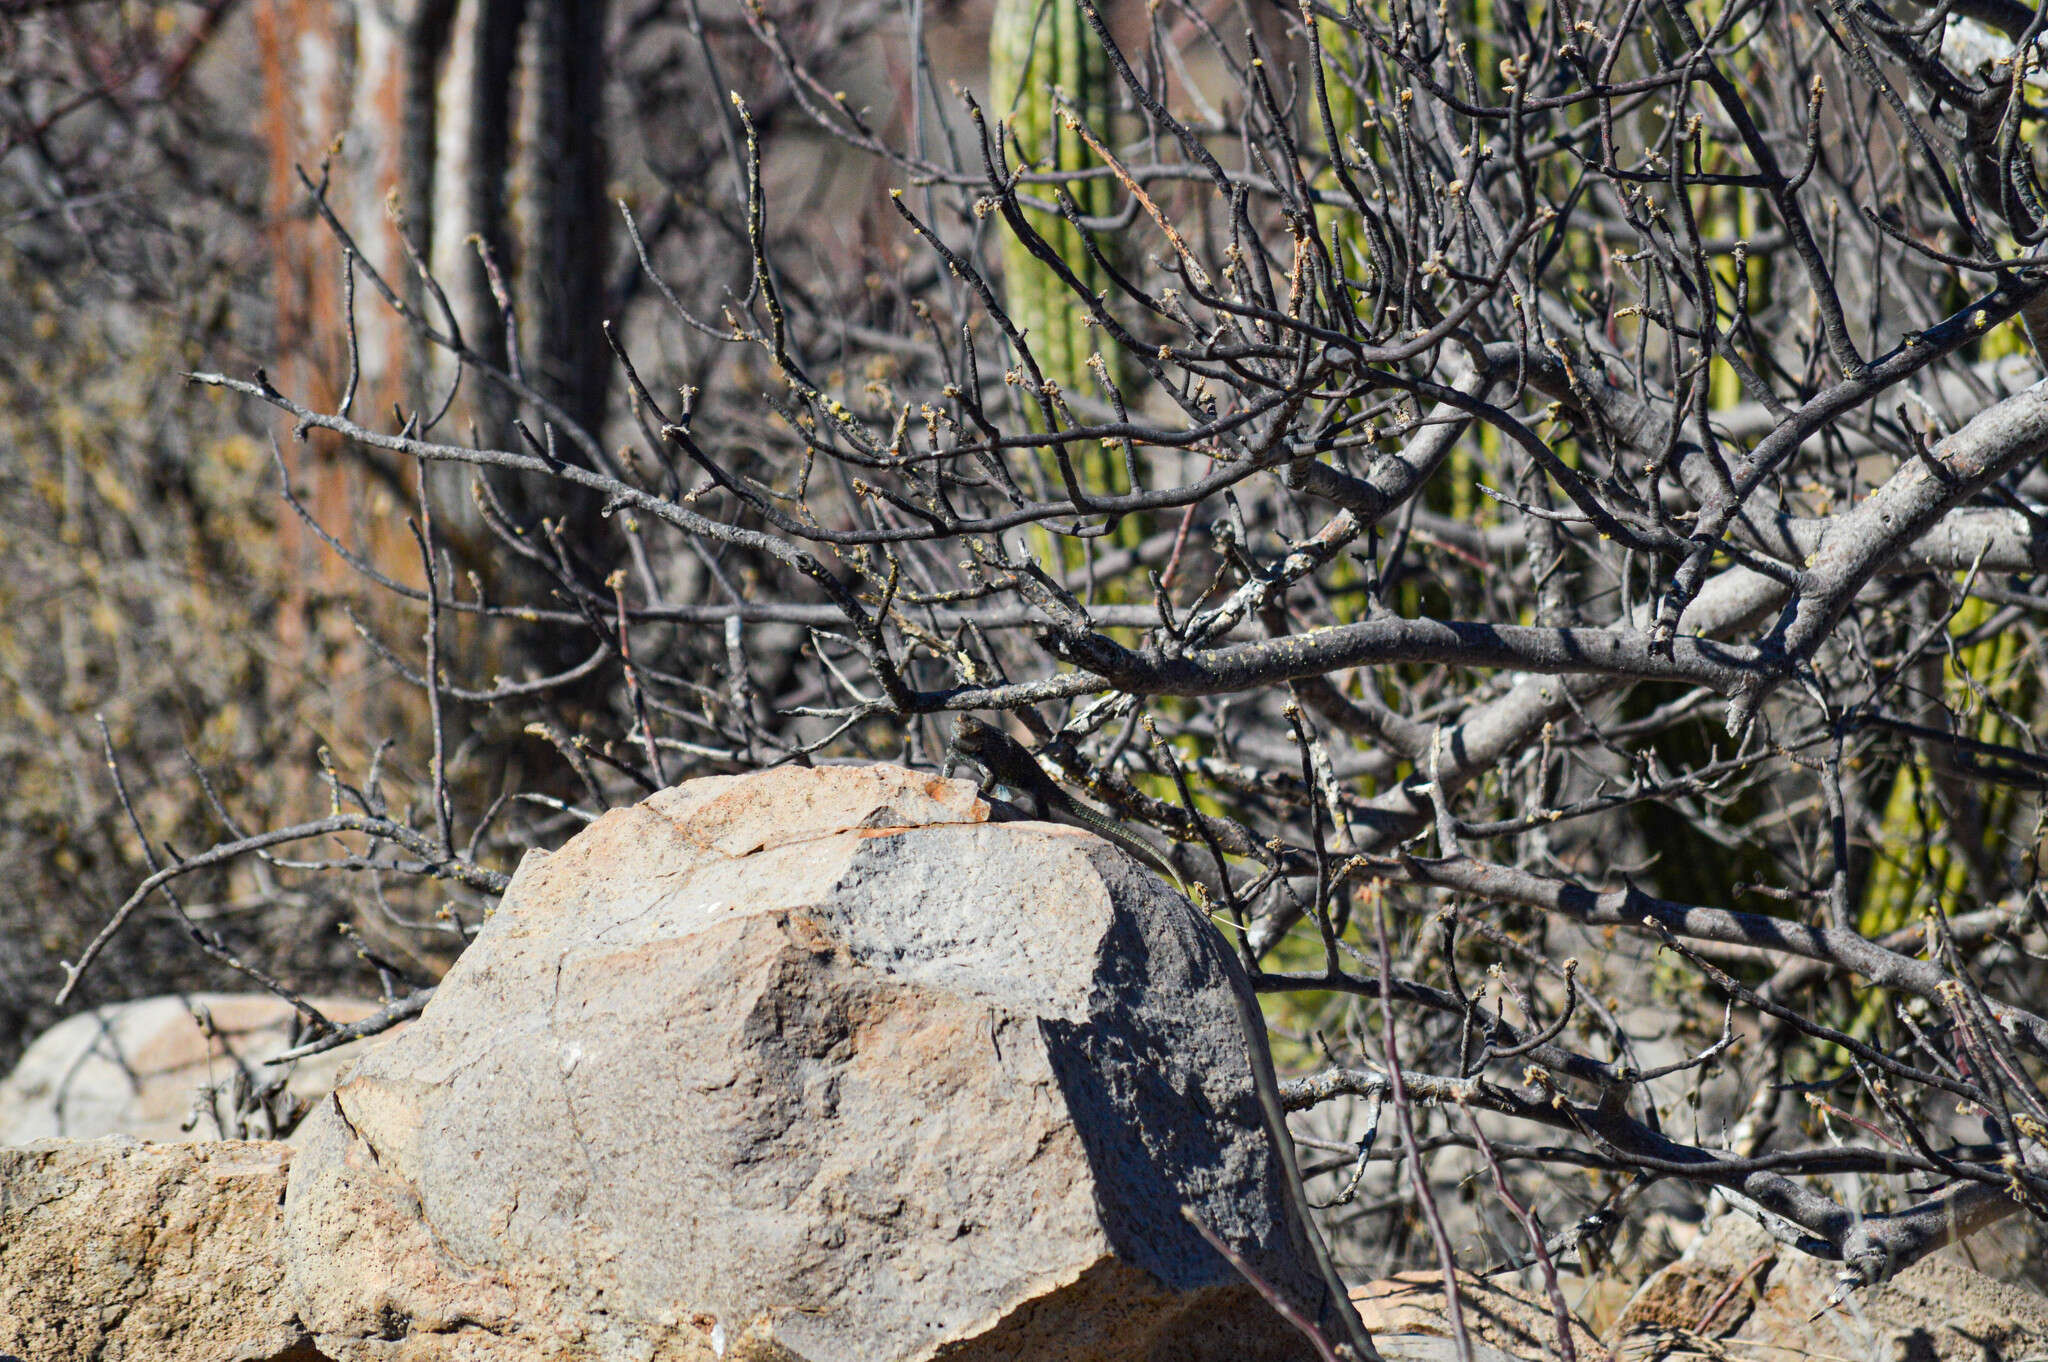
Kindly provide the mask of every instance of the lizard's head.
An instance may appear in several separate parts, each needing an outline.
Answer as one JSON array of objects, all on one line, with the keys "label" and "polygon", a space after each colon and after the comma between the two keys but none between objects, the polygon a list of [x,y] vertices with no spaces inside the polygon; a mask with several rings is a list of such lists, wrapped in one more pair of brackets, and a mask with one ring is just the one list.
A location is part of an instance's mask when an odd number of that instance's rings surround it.
[{"label": "lizard's head", "polygon": [[1000,730],[969,714],[963,713],[957,717],[955,733],[955,746],[964,751],[972,751],[984,745],[992,738],[1001,736]]}]

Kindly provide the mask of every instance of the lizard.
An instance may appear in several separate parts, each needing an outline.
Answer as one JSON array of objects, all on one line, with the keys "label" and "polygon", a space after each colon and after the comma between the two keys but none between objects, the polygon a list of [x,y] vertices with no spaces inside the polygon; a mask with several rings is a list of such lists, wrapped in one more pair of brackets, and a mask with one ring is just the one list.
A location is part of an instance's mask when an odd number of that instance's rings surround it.
[{"label": "lizard", "polygon": [[1031,753],[1002,730],[964,713],[958,720],[952,750],[982,766],[991,781],[1012,788],[1037,818],[1090,831],[1159,873],[1184,894],[1188,888],[1182,876],[1162,852],[1121,823],[1072,797],[1048,774]]},{"label": "lizard", "polygon": [[[1160,851],[1121,824],[1070,796],[1040,765],[1032,753],[997,727],[963,713],[958,719],[951,751],[982,766],[991,783],[1000,783],[1017,792],[1041,820],[1057,822],[1095,833],[1156,870],[1186,895],[1188,885]],[[1339,1354],[1362,1360],[1379,1358],[1311,1217],[1311,1207],[1288,1128],[1261,1017],[1249,994],[1231,986],[1230,992],[1247,1045],[1254,1090],[1265,1126],[1280,1161],[1282,1180],[1314,1267],[1331,1295],[1324,1308],[1342,1335]]]}]

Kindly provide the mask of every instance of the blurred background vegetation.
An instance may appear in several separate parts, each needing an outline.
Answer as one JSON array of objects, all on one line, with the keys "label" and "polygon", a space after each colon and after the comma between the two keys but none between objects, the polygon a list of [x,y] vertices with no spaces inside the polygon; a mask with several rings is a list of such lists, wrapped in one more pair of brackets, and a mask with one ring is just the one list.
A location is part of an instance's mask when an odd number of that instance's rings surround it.
[{"label": "blurred background vegetation", "polygon": [[[222,805],[267,819],[324,809],[323,759],[360,771],[383,734],[418,732],[427,708],[364,637],[417,638],[418,622],[342,564],[279,497],[281,458],[309,512],[386,563],[416,488],[410,468],[309,440],[182,380],[190,369],[256,370],[336,401],[345,376],[345,329],[351,309],[361,332],[360,412],[445,393],[448,368],[352,280],[300,174],[325,183],[346,227],[385,267],[411,243],[441,275],[471,342],[498,354],[504,322],[471,243],[489,242],[519,317],[521,357],[541,390],[595,430],[621,415],[598,318],[646,340],[657,299],[619,227],[614,196],[638,205],[650,254],[707,313],[745,255],[729,230],[731,86],[745,86],[782,182],[844,212],[811,221],[798,248],[850,284],[844,315],[864,314],[883,204],[878,167],[826,155],[775,62],[735,6],[478,3],[359,4],[269,0],[44,5],[0,6],[0,780],[0,856],[13,871],[0,904],[0,1069],[50,1021],[62,971],[149,868],[108,773],[101,719],[159,855],[208,846],[222,827],[193,771],[205,770]],[[441,903],[415,886],[301,875],[256,860],[197,880],[185,897],[192,922],[307,992],[376,988],[359,944],[427,979],[454,956],[455,941],[394,924],[434,920]],[[119,938],[74,1006],[183,988],[245,986],[160,905]],[[896,7],[856,4],[779,14],[786,40],[845,70],[847,89],[886,108],[906,73],[888,67],[880,38],[902,36]],[[543,741],[481,710],[454,716],[452,779],[486,804],[504,781],[541,788],[575,779]],[[459,672],[480,679],[560,662],[559,629],[458,633]],[[484,545],[459,478],[445,534],[462,569],[509,593],[532,586],[530,572]],[[979,80],[989,14],[932,5],[935,45]],[[529,715],[568,737],[601,725],[603,689],[552,695]],[[510,413],[471,383],[449,424],[516,443]],[[745,358],[717,353],[685,379],[699,386],[748,382]],[[429,307],[418,273],[396,272],[410,304]],[[396,751],[388,779],[419,779]]]}]

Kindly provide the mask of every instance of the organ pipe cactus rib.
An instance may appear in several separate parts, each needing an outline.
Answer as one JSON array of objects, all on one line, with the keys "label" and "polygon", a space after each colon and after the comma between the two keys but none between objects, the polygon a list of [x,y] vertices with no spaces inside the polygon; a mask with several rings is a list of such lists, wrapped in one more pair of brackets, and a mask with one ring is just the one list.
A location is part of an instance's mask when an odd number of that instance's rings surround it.
[{"label": "organ pipe cactus rib", "polygon": [[[1108,131],[1115,86],[1107,58],[1075,0],[998,0],[991,27],[990,74],[995,108],[1008,127],[1013,163],[1036,172],[1078,171],[1098,166],[1081,136],[1061,120],[1061,106],[1101,135]],[[1097,346],[1086,303],[1012,233],[1002,239],[1005,303],[1045,378],[1065,391],[1096,392],[1103,377],[1117,381],[1120,366],[1115,352],[1103,356],[1103,374],[1090,372]],[[1061,214],[1026,208],[1030,224],[1091,293],[1100,295],[1110,282],[1091,257],[1080,231]],[[1129,491],[1129,477],[1112,449],[1072,450],[1077,470],[1088,485],[1103,491]],[[1104,217],[1116,210],[1116,187],[1110,178],[1067,181],[1063,186],[1083,216]],[[1059,189],[1040,183],[1026,190],[1035,197],[1056,199]],[[1096,241],[1098,250],[1114,249],[1105,239]],[[1033,408],[1034,426],[1044,420]]]}]

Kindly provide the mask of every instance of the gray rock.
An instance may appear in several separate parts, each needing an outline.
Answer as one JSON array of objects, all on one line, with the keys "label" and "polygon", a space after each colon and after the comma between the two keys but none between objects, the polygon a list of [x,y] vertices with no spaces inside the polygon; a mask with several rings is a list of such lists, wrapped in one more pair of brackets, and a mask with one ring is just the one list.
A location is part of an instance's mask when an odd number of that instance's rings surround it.
[{"label": "gray rock", "polygon": [[1951,1246],[1909,1267],[1878,1287],[1861,1291],[1831,1307],[1837,1266],[1780,1245],[1752,1220],[1731,1211],[1719,1216],[1686,1255],[1649,1278],[1638,1290],[1614,1327],[1616,1353],[1629,1362],[1657,1362],[1730,1357],[1866,1358],[1884,1362],[1991,1362],[2048,1356],[2048,1300],[2035,1290],[1991,1277],[1974,1269],[1970,1244]]},{"label": "gray rock", "polygon": [[291,1294],[324,1353],[344,1362],[551,1357],[604,1359],[1032,1359],[1037,1362],[1306,1359],[1311,1351],[1182,1220],[1184,1204],[1240,1250],[1261,1275],[1316,1314],[1321,1293],[1286,1207],[1230,991],[1246,987],[1221,938],[1183,899],[1104,842],[1061,826],[993,823],[967,784],[880,765],[701,779],[605,816],[554,854],[529,853],[504,900],[413,1028],[364,1060],[309,1120],[285,1207]]},{"label": "gray rock", "polygon": [[[0,1146],[58,1137],[87,1139],[116,1134],[166,1141],[240,1135],[267,1137],[284,1124],[270,1118],[295,1101],[307,1105],[328,1093],[350,1056],[335,1050],[292,1064],[284,1091],[263,1110],[235,1111],[233,1081],[239,1069],[259,1088],[280,1075],[263,1062],[291,1046],[292,1006],[268,994],[197,993],[154,997],[95,1008],[67,1018],[35,1039],[0,1086]],[[374,1013],[376,1002],[341,997],[311,1000],[328,1018],[343,1025]],[[209,1018],[203,1028],[194,1010]]]}]

